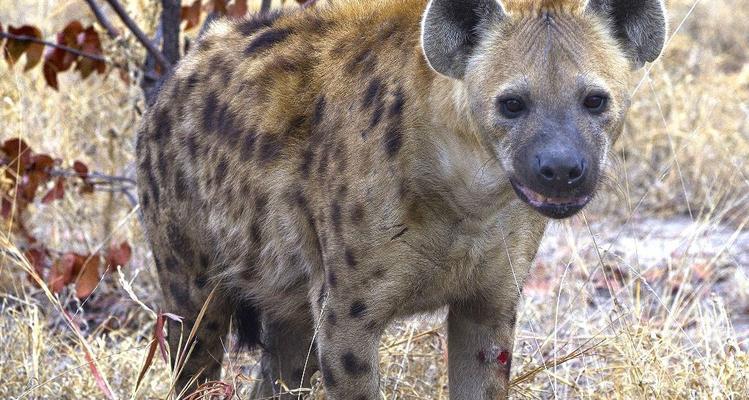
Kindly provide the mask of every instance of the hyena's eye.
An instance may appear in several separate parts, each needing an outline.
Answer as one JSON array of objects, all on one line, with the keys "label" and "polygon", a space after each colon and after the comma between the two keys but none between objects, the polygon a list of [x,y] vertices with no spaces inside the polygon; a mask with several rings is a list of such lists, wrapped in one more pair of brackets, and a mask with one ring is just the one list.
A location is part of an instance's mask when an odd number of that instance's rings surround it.
[{"label": "hyena's eye", "polygon": [[590,95],[585,98],[583,102],[583,106],[590,112],[595,114],[599,114],[606,110],[608,99],[605,95],[595,94],[597,95]]},{"label": "hyena's eye", "polygon": [[519,98],[513,97],[508,98],[502,98],[498,99],[498,105],[500,113],[505,117],[509,119],[513,119],[521,116],[526,109],[525,103]]}]

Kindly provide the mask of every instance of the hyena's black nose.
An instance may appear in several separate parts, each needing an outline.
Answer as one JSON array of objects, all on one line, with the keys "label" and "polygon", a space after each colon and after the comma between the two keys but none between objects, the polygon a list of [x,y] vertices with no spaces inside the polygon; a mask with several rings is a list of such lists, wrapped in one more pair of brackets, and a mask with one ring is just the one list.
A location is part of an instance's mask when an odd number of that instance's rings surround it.
[{"label": "hyena's black nose", "polygon": [[560,150],[556,149],[549,151],[543,151],[537,154],[534,167],[534,172],[540,184],[555,191],[565,192],[575,189],[582,185],[585,181],[587,173],[587,162],[581,152],[571,149]]}]

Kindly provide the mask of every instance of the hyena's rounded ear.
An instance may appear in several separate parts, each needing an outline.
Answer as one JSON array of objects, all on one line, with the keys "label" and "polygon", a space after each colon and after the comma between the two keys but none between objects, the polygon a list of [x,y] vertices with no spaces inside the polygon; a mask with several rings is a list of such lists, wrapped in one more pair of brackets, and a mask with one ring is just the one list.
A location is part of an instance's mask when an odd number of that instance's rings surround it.
[{"label": "hyena's rounded ear", "polygon": [[657,59],[663,49],[666,40],[667,24],[665,6],[662,0],[589,0],[588,11],[596,13],[609,21],[614,33],[631,60],[633,68],[641,68],[645,62],[651,62]]},{"label": "hyena's rounded ear", "polygon": [[502,18],[504,14],[501,4],[496,0],[430,0],[422,20],[422,27],[421,38],[424,54],[430,66],[439,73],[457,79],[463,79],[467,63],[487,25]]}]

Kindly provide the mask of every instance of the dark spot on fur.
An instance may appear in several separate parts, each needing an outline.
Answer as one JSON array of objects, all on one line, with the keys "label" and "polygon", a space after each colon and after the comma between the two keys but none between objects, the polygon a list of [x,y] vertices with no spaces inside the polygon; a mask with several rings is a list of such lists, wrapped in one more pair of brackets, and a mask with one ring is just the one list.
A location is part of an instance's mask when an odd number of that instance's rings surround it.
[{"label": "dark spot on fur", "polygon": [[352,223],[357,224],[357,225],[362,223],[364,218],[364,208],[362,204],[358,203],[353,206],[351,213],[351,219]]},{"label": "dark spot on fur", "polygon": [[177,168],[174,175],[174,187],[175,197],[179,200],[184,200],[186,196],[187,191],[187,187],[185,179],[184,173],[181,168]]},{"label": "dark spot on fur", "polygon": [[325,299],[327,291],[327,288],[325,283],[323,283],[318,293],[318,297],[317,302],[319,304],[317,305],[322,307],[322,305]]},{"label": "dark spot on fur", "polygon": [[334,157],[337,161],[338,165],[338,172],[341,173],[345,172],[348,160],[345,148],[343,142],[339,142],[336,148]]},{"label": "dark spot on fur", "polygon": [[315,103],[315,106],[311,121],[311,125],[313,128],[318,126],[324,118],[325,109],[326,105],[326,96],[322,95],[318,97]]},{"label": "dark spot on fur", "polygon": [[357,261],[355,256],[353,252],[350,248],[346,248],[345,251],[345,261],[348,266],[352,268],[355,268],[357,264]]},{"label": "dark spot on fur", "polygon": [[199,288],[201,289],[205,287],[207,283],[207,277],[205,274],[201,273],[196,276],[195,281],[195,285]]},{"label": "dark spot on fur", "polygon": [[260,155],[259,155],[261,164],[266,165],[276,159],[280,155],[282,147],[281,144],[275,136],[267,134],[264,138],[264,140],[260,148]]},{"label": "dark spot on fur", "polygon": [[185,136],[184,142],[184,146],[186,147],[191,158],[196,158],[199,147],[196,136],[193,134],[189,134]]},{"label": "dark spot on fur", "polygon": [[213,132],[216,128],[216,116],[218,105],[218,98],[216,93],[212,92],[207,95],[203,108],[202,119],[203,127],[206,132]]},{"label": "dark spot on fur", "polygon": [[327,170],[330,147],[327,143],[323,146],[323,148],[319,161],[318,167],[318,171],[317,171],[319,176],[322,177],[324,176]]},{"label": "dark spot on fur", "polygon": [[302,115],[299,115],[289,120],[288,126],[287,135],[292,136],[295,132],[299,132],[304,126],[307,121],[306,117]]},{"label": "dark spot on fur", "polygon": [[342,234],[341,219],[341,208],[338,202],[336,200],[331,207],[331,220],[336,234],[340,236]]},{"label": "dark spot on fur", "polygon": [[157,166],[159,173],[162,178],[166,180],[166,179],[168,172],[168,167],[169,157],[165,155],[167,154],[162,154],[158,159]]},{"label": "dark spot on fur", "polygon": [[285,29],[269,29],[257,35],[244,50],[244,55],[249,56],[254,53],[262,51],[271,47],[287,39],[292,32],[291,29],[283,28]]},{"label": "dark spot on fur", "polygon": [[167,233],[169,242],[172,249],[182,260],[187,265],[193,265],[193,256],[191,244],[188,239],[184,234],[177,224],[172,222],[168,224]]},{"label": "dark spot on fur", "polygon": [[376,98],[380,92],[382,88],[382,81],[376,77],[371,79],[365,91],[365,94],[362,103],[362,110],[372,107]]},{"label": "dark spot on fur", "polygon": [[384,137],[384,146],[387,156],[392,159],[397,153],[400,149],[402,145],[402,127],[398,124],[392,124],[388,129]]},{"label": "dark spot on fur", "polygon": [[361,300],[356,300],[351,304],[350,309],[350,316],[354,318],[358,318],[363,316],[366,312],[367,311],[367,307],[365,303]]},{"label": "dark spot on fur", "polygon": [[330,366],[328,361],[322,356],[320,361],[322,376],[323,374],[324,384],[328,387],[333,387],[337,384],[334,376],[333,371]]},{"label": "dark spot on fur", "polygon": [[178,270],[179,264],[178,266],[178,262],[174,257],[170,256],[166,258],[165,262],[167,270],[174,272]]},{"label": "dark spot on fur", "polygon": [[211,331],[217,331],[219,328],[219,323],[215,321],[209,321],[206,325],[206,329],[207,329]]},{"label": "dark spot on fur", "polygon": [[389,158],[393,158],[402,146],[403,135],[402,130],[402,115],[405,102],[405,96],[401,87],[399,88],[395,94],[395,98],[388,111],[388,116],[392,119],[384,137],[384,148]]},{"label": "dark spot on fur", "polygon": [[158,116],[156,117],[154,135],[154,140],[159,143],[163,145],[169,138],[172,132],[171,122],[170,117],[168,113],[164,111],[160,111]]},{"label": "dark spot on fur", "polygon": [[149,208],[150,199],[148,193],[144,192],[143,192],[141,196],[141,205],[144,210],[145,210]]},{"label": "dark spot on fur", "polygon": [[205,270],[209,269],[211,265],[210,257],[205,253],[201,252],[199,256],[200,263],[201,269]]},{"label": "dark spot on fur", "polygon": [[341,360],[345,371],[349,374],[355,376],[360,376],[365,374],[370,371],[370,366],[360,360],[351,352],[347,352],[341,356]]},{"label": "dark spot on fur", "polygon": [[373,276],[376,279],[380,279],[384,277],[385,273],[384,269],[380,268],[378,268],[374,271]]},{"label": "dark spot on fur", "polygon": [[327,320],[329,325],[333,326],[336,325],[337,321],[337,315],[332,311],[328,311],[327,316]]},{"label": "dark spot on fur", "polygon": [[327,278],[328,283],[331,288],[335,288],[337,285],[337,276],[335,272],[333,271],[329,271],[328,274],[328,280]]},{"label": "dark spot on fur", "polygon": [[377,63],[377,56],[370,48],[363,49],[346,64],[345,69],[347,73],[352,74],[358,71],[361,75],[371,75],[375,68]]},{"label": "dark spot on fur", "polygon": [[260,218],[264,215],[265,211],[268,201],[268,195],[264,193],[259,193],[256,195],[255,202],[255,213],[256,217]]},{"label": "dark spot on fur", "polygon": [[275,10],[264,14],[257,14],[238,24],[237,29],[243,36],[249,36],[255,33],[262,28],[270,28],[273,24],[283,13],[279,10]]},{"label": "dark spot on fur", "polygon": [[308,147],[303,153],[302,158],[302,162],[300,165],[300,171],[304,180],[309,178],[310,167],[313,160],[314,154],[312,150]]},{"label": "dark spot on fur", "polygon": [[398,118],[402,115],[405,102],[405,95],[403,91],[402,87],[399,87],[395,94],[395,98],[388,111],[388,118]]},{"label": "dark spot on fur", "polygon": [[348,187],[347,184],[344,183],[339,186],[337,196],[341,201],[348,191]]},{"label": "dark spot on fur", "polygon": [[374,332],[378,330],[379,324],[375,321],[374,320],[367,322],[365,325],[365,329],[370,332]]},{"label": "dark spot on fur", "polygon": [[176,303],[180,306],[186,306],[190,307],[192,306],[190,298],[189,292],[185,286],[180,284],[176,281],[172,281],[169,285],[171,293]]},{"label": "dark spot on fur", "polygon": [[253,244],[258,244],[260,243],[262,239],[262,235],[261,228],[258,222],[256,221],[252,223],[250,230],[251,230],[250,235],[251,240]]},{"label": "dark spot on fur", "polygon": [[227,174],[228,164],[227,160],[223,157],[218,164],[216,168],[215,175],[215,184],[218,185],[222,185]]},{"label": "dark spot on fur", "polygon": [[185,82],[186,86],[185,87],[186,94],[188,94],[192,93],[197,86],[200,79],[199,74],[196,72],[192,72],[188,77]]},{"label": "dark spot on fur", "polygon": [[255,144],[257,140],[257,135],[254,129],[251,129],[245,136],[240,151],[240,156],[242,161],[247,162],[251,160],[253,156],[255,148]]}]

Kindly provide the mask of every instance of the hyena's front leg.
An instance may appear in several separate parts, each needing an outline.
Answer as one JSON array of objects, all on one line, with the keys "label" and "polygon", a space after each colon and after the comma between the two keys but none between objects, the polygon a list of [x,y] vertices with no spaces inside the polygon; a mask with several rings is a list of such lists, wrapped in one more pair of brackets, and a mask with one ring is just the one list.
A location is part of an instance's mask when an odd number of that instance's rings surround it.
[{"label": "hyena's front leg", "polygon": [[451,305],[448,318],[448,337],[449,391],[451,400],[488,399],[507,399],[514,338],[516,301],[513,299],[511,308],[507,303],[500,307],[479,303]]},{"label": "hyena's front leg", "polygon": [[364,298],[352,298],[337,294],[336,289],[330,290],[323,286],[323,294],[318,296],[314,309],[315,315],[322,316],[320,330],[317,335],[317,344],[319,356],[319,364],[328,400],[374,400],[379,398],[379,371],[378,348],[384,323],[376,318],[380,313],[376,305]]}]

